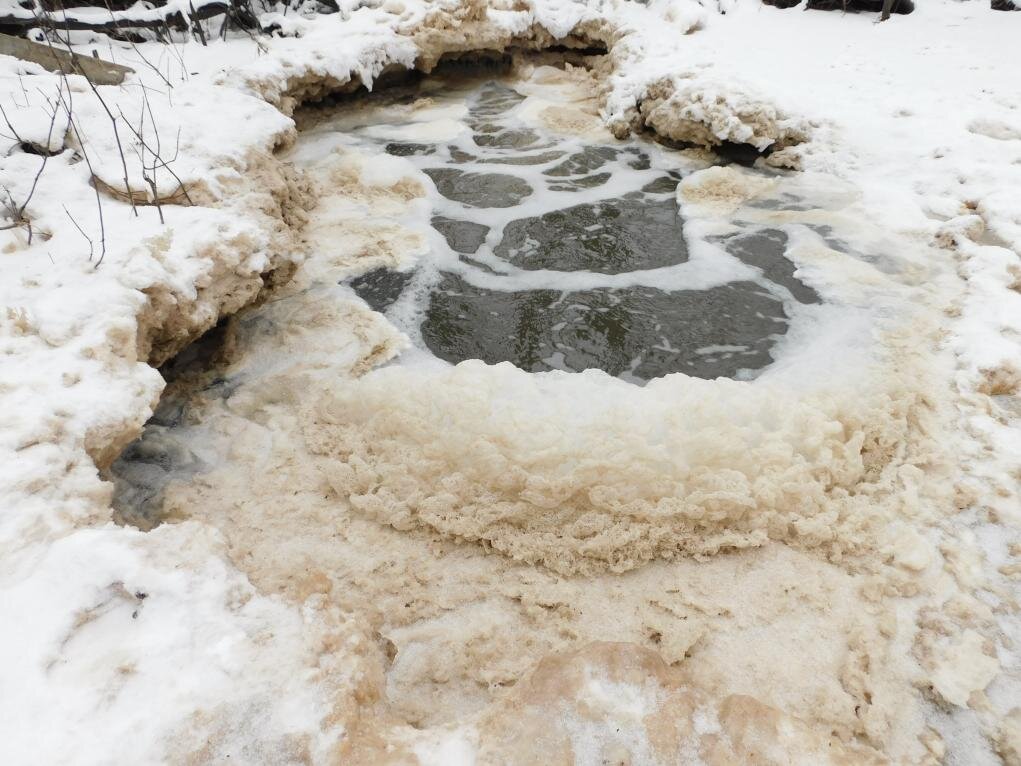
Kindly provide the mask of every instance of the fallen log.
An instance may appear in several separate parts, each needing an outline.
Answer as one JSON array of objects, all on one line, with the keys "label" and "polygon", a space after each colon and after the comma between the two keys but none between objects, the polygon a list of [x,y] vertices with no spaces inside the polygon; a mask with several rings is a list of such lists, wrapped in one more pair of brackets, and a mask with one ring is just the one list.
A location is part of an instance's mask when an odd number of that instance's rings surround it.
[{"label": "fallen log", "polygon": [[0,33],[0,54],[11,56],[38,64],[49,71],[83,75],[96,84],[109,85],[120,84],[128,73],[135,72],[129,67],[107,61],[98,58],[85,56],[52,46]]},{"label": "fallen log", "polygon": [[250,29],[257,27],[257,19],[246,3],[235,0],[212,0],[200,3],[197,7],[190,4],[188,11],[182,10],[179,3],[160,7],[113,11],[107,17],[92,15],[78,15],[72,10],[64,10],[60,14],[48,13],[41,17],[30,10],[18,7],[0,14],[0,28],[8,32],[21,32],[34,28],[56,29],[63,31],[89,31],[105,33],[115,37],[127,37],[139,30],[186,32],[195,28],[198,22],[226,14],[242,28]]},{"label": "fallen log", "polygon": [[[891,13],[902,14],[910,14],[914,9],[914,0],[807,0],[805,7],[811,10],[837,10],[847,12],[881,12],[885,20]],[[762,0],[763,4],[770,5],[780,8],[790,8],[800,5],[803,0]]]}]

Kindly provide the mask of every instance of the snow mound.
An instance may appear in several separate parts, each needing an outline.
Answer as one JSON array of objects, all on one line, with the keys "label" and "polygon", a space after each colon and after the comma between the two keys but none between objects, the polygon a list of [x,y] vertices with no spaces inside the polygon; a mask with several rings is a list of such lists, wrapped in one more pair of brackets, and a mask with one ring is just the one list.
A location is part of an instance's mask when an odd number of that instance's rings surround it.
[{"label": "snow mound", "polygon": [[770,149],[780,149],[807,141],[807,126],[788,116],[764,99],[751,95],[739,85],[699,81],[693,84],[685,84],[683,80],[656,83],[650,87],[647,97],[641,102],[640,109],[645,125],[664,138],[707,147],[715,147],[725,142],[750,145],[761,152]]}]

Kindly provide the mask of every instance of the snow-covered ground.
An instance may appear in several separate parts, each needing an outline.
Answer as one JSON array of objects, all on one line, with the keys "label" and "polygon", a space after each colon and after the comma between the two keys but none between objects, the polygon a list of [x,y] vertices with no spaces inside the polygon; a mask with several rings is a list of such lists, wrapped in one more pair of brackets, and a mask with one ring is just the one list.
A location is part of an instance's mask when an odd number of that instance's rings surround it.
[{"label": "snow-covered ground", "polygon": [[[392,3],[306,20],[292,14],[275,19],[290,36],[162,47],[81,40],[81,47],[135,68],[123,86],[98,87],[1,56],[0,182],[10,214],[32,222],[0,231],[0,360],[0,755],[5,764],[107,763],[482,762],[792,762],[1021,763],[1021,668],[1019,662],[1021,404],[1021,14],[991,12],[986,3],[929,0],[911,14],[876,25],[874,16],[780,10],[738,0],[723,14],[688,1],[536,3]],[[687,518],[706,517],[650,548],[606,550],[629,580],[575,565],[584,544],[534,548],[531,538],[500,537],[453,513],[431,523],[378,508],[369,515],[403,530],[430,523],[438,535],[481,539],[519,560],[561,564],[564,580],[497,554],[473,559],[474,544],[436,543],[453,561],[448,570],[423,556],[417,586],[449,577],[449,608],[463,618],[463,581],[497,589],[523,576],[516,599],[557,625],[571,609],[590,615],[581,637],[617,641],[622,634],[601,593],[681,592],[702,611],[700,634],[658,637],[667,666],[646,647],[556,641],[557,654],[471,719],[416,731],[386,677],[387,641],[329,575],[329,507],[307,501],[313,531],[288,544],[289,518],[216,492],[186,494],[185,520],[143,532],[111,522],[111,485],[99,478],[151,414],[164,384],[155,368],[203,331],[297,273],[296,290],[357,267],[358,253],[416,249],[400,228],[429,182],[410,165],[320,169],[297,147],[291,115],[301,101],[373,79],[394,66],[430,68],[443,52],[550,46],[563,38],[610,49],[592,77],[601,119],[617,137],[642,124],[667,138],[713,144],[723,140],[777,150],[763,164],[796,169],[775,188],[747,171],[715,167],[688,175],[678,195],[687,221],[710,232],[749,202],[785,192],[819,201],[819,211],[760,211],[763,220],[831,225],[859,251],[886,257],[892,272],[807,241],[791,255],[809,282],[874,319],[867,371],[858,348],[807,342],[817,380],[805,381],[794,362],[752,384],[668,379],[639,390],[593,375],[539,378],[470,363],[413,377],[400,365],[324,390],[298,419],[250,401],[251,421],[299,422],[316,461],[277,464],[266,476],[226,476],[232,493],[257,486],[277,503],[294,480],[358,495],[360,479],[331,452],[340,413],[356,412],[363,429],[341,443],[378,445],[371,468],[385,485],[438,496],[427,469],[402,461],[411,449],[473,476],[474,485],[444,489],[476,504],[503,487],[497,458],[475,470],[473,444],[500,444],[500,459],[532,471],[529,507],[548,505],[563,490],[561,465],[581,466],[578,481],[624,497],[635,475],[673,482]],[[325,317],[334,368],[356,375],[401,349],[391,329],[353,303]],[[372,521],[365,538],[417,557],[406,536]],[[247,431],[236,435],[239,457],[279,453]],[[312,258],[330,239],[344,243],[335,263]],[[722,538],[750,551],[713,555]],[[528,529],[559,537],[540,513]],[[562,415],[585,400],[584,424]],[[633,450],[610,471],[619,442]],[[531,602],[541,585],[560,600]],[[327,363],[322,355],[299,361],[314,371]],[[371,559],[374,573],[400,565]],[[502,419],[482,417],[498,400]],[[544,428],[527,424],[539,407]],[[668,565],[664,549],[686,553]],[[558,427],[581,441],[558,441]]]}]

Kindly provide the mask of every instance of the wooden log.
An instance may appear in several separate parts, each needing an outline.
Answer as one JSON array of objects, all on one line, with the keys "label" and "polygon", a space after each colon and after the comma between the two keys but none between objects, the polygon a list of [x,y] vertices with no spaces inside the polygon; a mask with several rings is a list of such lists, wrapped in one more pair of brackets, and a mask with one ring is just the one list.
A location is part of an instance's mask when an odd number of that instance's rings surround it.
[{"label": "wooden log", "polygon": [[0,33],[0,54],[12,56],[38,64],[49,71],[61,71],[67,74],[77,74],[86,76],[96,84],[111,85],[120,84],[128,73],[135,72],[131,68],[97,58],[76,54],[60,48]]},{"label": "wooden log", "polygon": [[130,37],[134,30],[161,30],[187,31],[200,21],[226,14],[242,28],[256,28],[257,20],[245,4],[236,0],[214,0],[210,2],[204,2],[187,15],[176,9],[155,8],[136,11],[137,15],[129,11],[116,11],[107,17],[79,17],[70,10],[61,14],[48,14],[42,19],[23,9],[0,13],[0,29],[11,31],[26,30],[42,26],[64,31],[91,31],[107,33],[116,38]]}]

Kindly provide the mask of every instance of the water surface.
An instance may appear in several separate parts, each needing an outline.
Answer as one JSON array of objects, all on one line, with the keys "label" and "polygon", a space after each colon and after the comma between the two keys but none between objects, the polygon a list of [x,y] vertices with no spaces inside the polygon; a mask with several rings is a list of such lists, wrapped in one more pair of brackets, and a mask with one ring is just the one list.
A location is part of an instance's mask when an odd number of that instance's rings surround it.
[{"label": "water surface", "polygon": [[430,251],[409,271],[375,269],[347,282],[375,311],[383,312],[421,347],[451,363],[477,358],[490,363],[508,361],[527,371],[598,369],[636,383],[676,372],[702,377],[749,377],[772,362],[774,344],[788,329],[790,304],[818,302],[817,293],[794,276],[794,266],[785,256],[788,239],[783,231],[754,228],[704,243],[717,249],[713,269],[721,275],[708,280],[693,263],[675,192],[684,168],[677,155],[637,140],[599,142],[543,128],[523,106],[526,98],[507,83],[491,81],[461,88],[464,130],[450,141],[391,141],[376,125],[355,134],[360,149],[407,158],[427,176],[435,190]]}]

